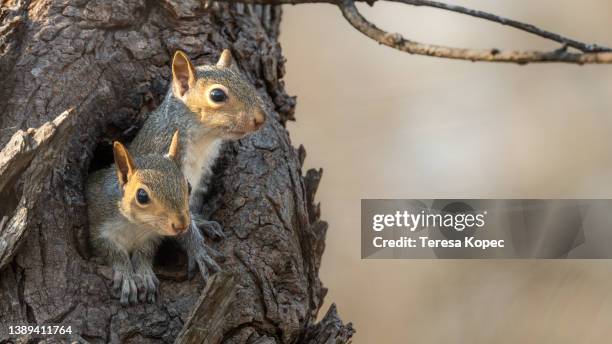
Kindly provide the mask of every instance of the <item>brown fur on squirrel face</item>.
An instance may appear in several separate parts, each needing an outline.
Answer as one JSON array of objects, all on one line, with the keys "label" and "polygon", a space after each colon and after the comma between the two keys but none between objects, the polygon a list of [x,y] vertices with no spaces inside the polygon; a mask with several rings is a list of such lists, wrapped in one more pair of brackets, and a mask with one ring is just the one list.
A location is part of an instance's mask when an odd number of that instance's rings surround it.
[{"label": "brown fur on squirrel face", "polygon": [[172,88],[174,95],[188,107],[205,127],[218,131],[221,137],[228,139],[237,139],[260,128],[266,119],[258,98],[255,93],[251,92],[252,86],[235,71],[231,69],[233,61],[230,51],[225,49],[216,65],[206,65],[195,68],[187,56],[182,51],[177,51],[174,56],[172,66],[173,79]]}]

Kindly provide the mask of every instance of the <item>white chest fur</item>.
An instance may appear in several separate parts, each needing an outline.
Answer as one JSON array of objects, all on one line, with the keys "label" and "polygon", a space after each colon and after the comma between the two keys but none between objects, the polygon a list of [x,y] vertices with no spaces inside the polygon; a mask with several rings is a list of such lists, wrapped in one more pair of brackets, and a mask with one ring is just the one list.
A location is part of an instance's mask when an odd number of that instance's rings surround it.
[{"label": "white chest fur", "polygon": [[138,249],[150,241],[157,241],[161,239],[160,235],[156,233],[153,229],[142,226],[135,225],[129,222],[121,220],[123,221],[109,221],[104,224],[104,228],[100,231],[102,237],[114,243],[116,247],[122,248],[125,252],[129,254]]},{"label": "white chest fur", "polygon": [[182,166],[183,172],[187,179],[194,189],[199,186],[201,179],[211,174],[212,167],[218,155],[221,142],[221,139],[204,136],[196,140],[192,141],[188,143],[183,156]]}]

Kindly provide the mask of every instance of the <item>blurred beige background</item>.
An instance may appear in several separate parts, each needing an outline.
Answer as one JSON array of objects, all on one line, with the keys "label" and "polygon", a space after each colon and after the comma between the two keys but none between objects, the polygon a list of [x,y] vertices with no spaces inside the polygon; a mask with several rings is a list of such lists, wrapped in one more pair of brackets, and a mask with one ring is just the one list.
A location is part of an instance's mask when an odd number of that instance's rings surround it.
[{"label": "blurred beige background", "polygon": [[[288,60],[286,81],[290,93],[298,95],[297,122],[289,125],[294,145],[304,144],[308,153],[306,167],[324,167],[323,179],[317,197],[322,202],[323,218],[331,223],[320,277],[330,290],[325,303],[336,302],[344,319],[353,321],[357,330],[354,343],[612,343],[612,261],[470,261],[360,260],[359,216],[361,198],[612,198],[612,66],[576,66],[559,64],[520,66],[462,62],[408,55],[377,44],[355,31],[342,17],[338,9],[329,5],[301,5],[285,8],[281,41]],[[555,44],[484,21],[432,9],[380,3],[372,8],[360,6],[366,16],[384,29],[402,33],[415,40],[459,46],[487,48],[557,48]],[[521,0],[489,1],[482,0],[452,2],[526,21],[580,40],[612,46],[612,3],[606,0]]]}]

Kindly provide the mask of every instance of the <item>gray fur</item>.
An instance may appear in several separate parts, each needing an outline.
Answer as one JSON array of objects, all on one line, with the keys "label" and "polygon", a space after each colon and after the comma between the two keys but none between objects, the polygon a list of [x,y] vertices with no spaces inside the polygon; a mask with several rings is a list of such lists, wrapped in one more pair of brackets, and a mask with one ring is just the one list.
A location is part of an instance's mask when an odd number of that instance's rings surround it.
[{"label": "gray fur", "polygon": [[[114,166],[94,173],[87,179],[86,194],[90,224],[90,243],[95,255],[103,258],[114,269],[113,287],[119,294],[121,304],[126,305],[144,301],[155,302],[158,282],[152,268],[153,259],[162,236],[151,229],[131,222],[120,210],[119,203],[123,198]],[[141,157],[136,157],[134,161],[143,184],[147,185],[155,198],[167,208],[180,212],[185,203],[184,177],[175,162],[161,156],[149,155]]]}]

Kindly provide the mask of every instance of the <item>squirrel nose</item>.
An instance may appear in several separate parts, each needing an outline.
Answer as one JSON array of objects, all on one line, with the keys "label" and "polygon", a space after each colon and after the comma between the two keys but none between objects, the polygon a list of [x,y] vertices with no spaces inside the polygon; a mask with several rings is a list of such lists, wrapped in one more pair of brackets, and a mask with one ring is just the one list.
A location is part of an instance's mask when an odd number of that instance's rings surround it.
[{"label": "squirrel nose", "polygon": [[181,222],[177,223],[173,222],[171,225],[174,232],[178,234],[183,232],[187,230],[188,226],[187,222]]},{"label": "squirrel nose", "polygon": [[259,110],[260,111],[256,111],[253,120],[253,126],[256,128],[254,129],[259,129],[264,123],[266,118],[265,114],[263,111]]}]

